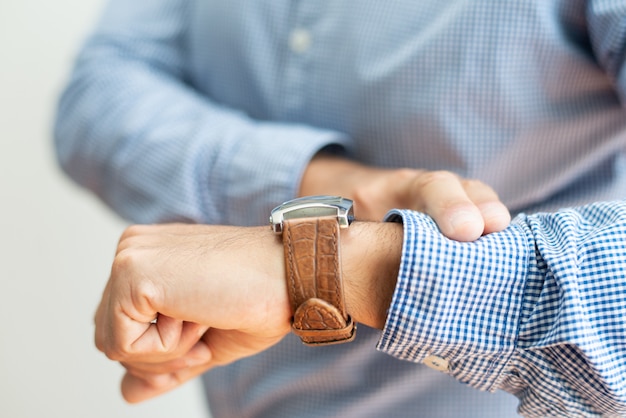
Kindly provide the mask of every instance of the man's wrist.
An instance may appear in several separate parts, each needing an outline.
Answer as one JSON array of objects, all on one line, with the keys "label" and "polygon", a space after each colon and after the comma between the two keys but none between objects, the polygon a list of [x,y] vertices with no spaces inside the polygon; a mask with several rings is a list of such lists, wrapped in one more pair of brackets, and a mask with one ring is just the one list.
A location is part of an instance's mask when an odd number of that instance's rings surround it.
[{"label": "man's wrist", "polygon": [[363,222],[355,221],[351,227],[342,231],[341,240],[342,262],[347,309],[355,321],[379,329],[384,327],[387,314],[395,288],[401,258],[403,241],[403,229],[402,224],[391,222]]}]

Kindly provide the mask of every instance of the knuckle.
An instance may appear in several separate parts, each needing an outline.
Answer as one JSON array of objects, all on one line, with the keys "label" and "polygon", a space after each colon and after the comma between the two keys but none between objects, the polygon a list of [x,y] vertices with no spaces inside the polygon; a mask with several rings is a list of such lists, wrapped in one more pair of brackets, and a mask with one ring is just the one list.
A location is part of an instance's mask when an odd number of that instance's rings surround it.
[{"label": "knuckle", "polygon": [[393,171],[393,175],[399,180],[406,180],[414,178],[416,175],[420,175],[423,171],[409,168],[400,168]]},{"label": "knuckle", "polygon": [[140,241],[141,237],[145,235],[146,225],[131,225],[124,230],[120,237],[118,241],[118,245],[117,250],[118,252],[127,248],[130,248],[137,245]]},{"label": "knuckle", "polygon": [[438,170],[434,171],[425,171],[419,174],[418,179],[418,183],[421,187],[425,187],[433,185],[441,182],[458,181],[459,177],[455,174],[451,172],[443,170]]},{"label": "knuckle", "polygon": [[111,360],[123,363],[126,362],[131,362],[144,361],[150,357],[160,355],[163,348],[156,346],[145,347],[145,344],[141,344],[137,345],[137,340],[134,341],[130,339],[121,338],[114,335],[105,343],[102,351],[106,357]]},{"label": "knuckle", "polygon": [[467,189],[476,189],[480,188],[491,189],[486,184],[481,181],[477,179],[471,178],[466,178],[461,180],[461,184]]},{"label": "knuckle", "polygon": [[133,346],[132,342],[122,337],[116,333],[111,337],[106,345],[104,352],[107,358],[118,362],[131,361],[137,357],[137,353]]},{"label": "knuckle", "polygon": [[157,287],[154,282],[146,278],[137,281],[132,291],[133,291],[132,298],[135,305],[141,309],[144,308],[144,303],[146,308],[150,308],[155,300],[157,300],[159,293]]},{"label": "knuckle", "polygon": [[363,205],[370,200],[371,196],[370,189],[368,185],[359,185],[354,188],[352,194],[352,199],[359,205]]},{"label": "knuckle", "polygon": [[132,358],[132,354],[128,346],[112,343],[114,344],[108,344],[101,350],[107,358],[113,361],[123,362],[128,360]]},{"label": "knuckle", "polygon": [[122,241],[129,238],[140,235],[143,233],[144,226],[140,225],[131,225],[126,228],[123,232],[120,238],[120,241]]},{"label": "knuckle", "polygon": [[140,251],[133,247],[127,247],[129,248],[124,248],[118,251],[114,258],[112,266],[112,275],[116,277],[127,272],[136,270],[140,268],[142,255]]},{"label": "knuckle", "polygon": [[463,179],[461,184],[473,201],[477,202],[492,201],[497,201],[499,198],[497,193],[492,187],[481,181],[476,179]]},{"label": "knuckle", "polygon": [[116,251],[116,255],[123,251],[126,250],[136,247],[138,239],[138,238],[134,236],[132,237],[127,237],[122,240],[122,238],[118,243]]}]

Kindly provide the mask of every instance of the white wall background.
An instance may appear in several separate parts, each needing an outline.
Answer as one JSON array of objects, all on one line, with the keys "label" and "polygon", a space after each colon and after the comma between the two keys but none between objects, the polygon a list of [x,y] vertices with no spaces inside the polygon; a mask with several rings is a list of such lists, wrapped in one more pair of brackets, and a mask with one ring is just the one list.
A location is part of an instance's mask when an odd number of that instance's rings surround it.
[{"label": "white wall background", "polygon": [[192,418],[208,417],[198,382],[190,383],[171,393],[139,405],[127,405],[118,393],[122,369],[95,349],[92,342],[93,326],[92,317],[108,274],[118,236],[126,225],[87,193],[77,188],[61,174],[53,157],[51,142],[51,128],[56,99],[69,70],[78,45],[93,23],[102,5],[102,0],[0,0],[0,417],[9,418],[179,417]]}]

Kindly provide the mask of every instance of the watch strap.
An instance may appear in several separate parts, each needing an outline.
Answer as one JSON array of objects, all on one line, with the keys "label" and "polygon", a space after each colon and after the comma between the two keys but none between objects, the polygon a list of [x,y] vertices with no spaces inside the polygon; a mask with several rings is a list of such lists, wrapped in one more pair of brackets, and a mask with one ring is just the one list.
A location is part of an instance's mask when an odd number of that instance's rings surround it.
[{"label": "watch strap", "polygon": [[341,272],[340,251],[340,228],[336,218],[328,215],[328,217],[300,218],[284,221],[283,238],[288,292],[293,313],[292,330],[306,345],[319,345],[336,344],[353,340],[355,335],[355,326],[346,309]]}]

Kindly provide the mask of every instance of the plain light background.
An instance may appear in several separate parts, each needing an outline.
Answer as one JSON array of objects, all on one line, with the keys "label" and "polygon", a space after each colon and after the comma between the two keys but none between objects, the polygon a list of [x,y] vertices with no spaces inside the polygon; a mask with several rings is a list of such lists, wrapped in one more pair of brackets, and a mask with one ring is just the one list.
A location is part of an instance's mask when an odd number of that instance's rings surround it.
[{"label": "plain light background", "polygon": [[169,417],[208,418],[198,381],[190,383],[171,393],[139,405],[127,405],[118,393],[122,368],[97,351],[93,345],[93,314],[108,275],[117,240],[126,225],[86,192],[73,185],[58,169],[52,150],[51,128],[58,94],[69,72],[78,47],[93,24],[103,4],[103,0],[0,0],[0,418],[72,418]]}]

